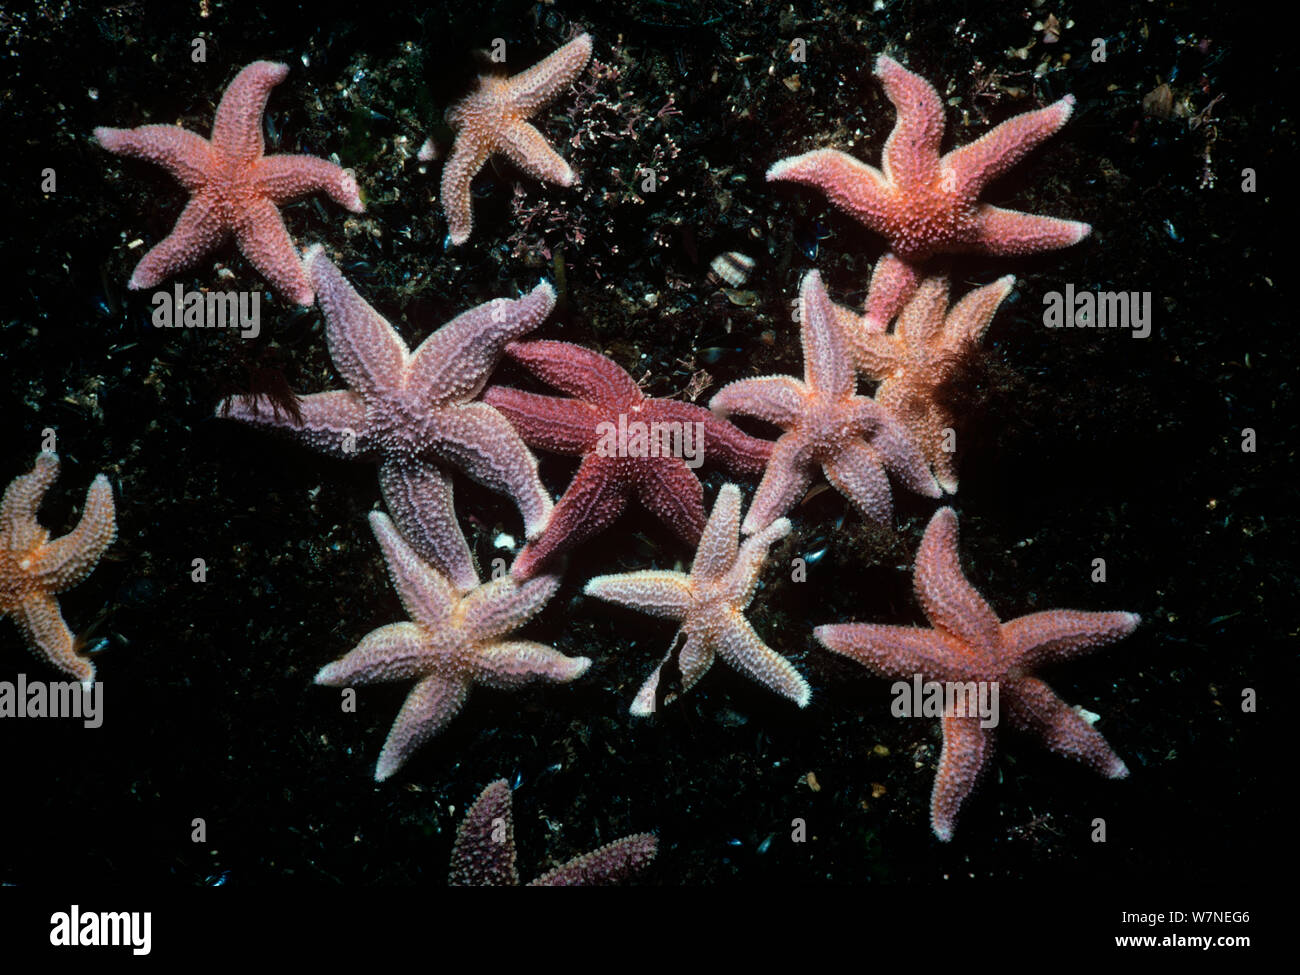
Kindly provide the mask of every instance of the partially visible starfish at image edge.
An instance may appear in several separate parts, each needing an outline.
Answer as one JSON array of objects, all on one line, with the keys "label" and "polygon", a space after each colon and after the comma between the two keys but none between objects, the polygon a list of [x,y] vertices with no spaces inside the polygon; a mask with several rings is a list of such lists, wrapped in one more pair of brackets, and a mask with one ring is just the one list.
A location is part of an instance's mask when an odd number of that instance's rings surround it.
[{"label": "partially visible starfish at image edge", "polygon": [[54,452],[39,453],[32,471],[11,481],[0,502],[0,617],[12,616],[30,650],[60,671],[88,685],[95,678],[95,667],[78,652],[77,643],[63,618],[56,595],[85,580],[116,536],[115,510],[111,486],[103,473],[96,476],[89,487],[79,522],[73,531],[52,541],[35,516],[45,493],[58,476],[59,462]]},{"label": "partially visible starfish at image edge", "polygon": [[470,238],[473,226],[471,182],[492,154],[504,154],[522,171],[542,181],[569,187],[577,181],[574,171],[527,119],[547,105],[578,78],[591,58],[592,42],[589,35],[582,33],[527,70],[513,76],[481,75],[474,91],[448,109],[445,119],[456,132],[454,146],[442,169],[441,194],[451,244],[460,245]]},{"label": "partially visible starfish at image edge", "polygon": [[233,236],[241,252],[281,295],[302,306],[313,302],[313,290],[277,207],[310,193],[323,192],[354,213],[365,211],[352,173],[326,160],[306,155],[265,155],[261,121],[270,90],[288,74],[288,65],[258,60],[242,69],[224,92],[216,113],[211,141],[176,125],[151,124],[129,129],[98,127],[93,132],[101,146],[111,152],[162,165],[192,196],[169,236],[154,246],[138,263],[127,286],[132,290],[146,289],[193,265]]},{"label": "partially visible starfish at image edge", "polygon": [[536,679],[564,683],[580,677],[592,663],[587,657],[567,657],[545,644],[505,638],[541,611],[559,586],[558,576],[541,576],[519,585],[508,574],[461,593],[443,574],[419,558],[386,515],[373,511],[368,519],[386,560],[390,578],[411,621],[389,624],[369,633],[351,652],[317,672],[315,684],[334,687],[413,679],[417,681],[393,724],[376,766],[375,781],[386,781],[423,744],[440,732],[458,713],[475,684],[511,691]]},{"label": "partially visible starfish at image edge", "polygon": [[943,103],[933,86],[886,55],[879,56],[874,72],[897,111],[897,121],[884,147],[880,170],[835,149],[821,149],[779,160],[767,170],[767,181],[793,181],[821,189],[832,203],[887,239],[891,249],[877,265],[868,296],[865,317],[870,330],[883,331],[909,298],[923,276],[923,263],[933,255],[946,253],[1027,254],[1071,246],[1092,231],[1089,224],[998,208],[978,200],[985,186],[1008,171],[1030,151],[1061,128],[1073,112],[1074,98],[1069,94],[1048,107],[1009,118],[976,141],[939,155],[946,124]]},{"label": "partially visible starfish at image edge", "polygon": [[[962,573],[959,562],[957,516],[951,508],[942,508],[931,518],[916,557],[913,586],[931,629],[858,623],[818,626],[813,633],[826,649],[854,659],[885,679],[910,681],[918,674],[925,683],[997,682],[999,718],[1014,728],[1035,734],[1050,751],[1079,761],[1110,779],[1126,778],[1128,769],[1093,726],[1096,716],[1065,704],[1034,672],[1044,666],[1064,661],[1129,635],[1139,623],[1139,616],[1127,612],[1041,611],[1002,623]],[[950,841],[961,806],[991,762],[995,750],[997,725],[985,729],[979,716],[945,715],[942,719],[943,748],[931,799],[931,827],[940,841]]]},{"label": "partially visible starfish at image edge", "polygon": [[790,520],[780,517],[742,543],[738,542],[742,498],[738,485],[723,485],[702,534],[689,575],[674,571],[650,570],[594,577],[585,585],[584,593],[656,616],[679,621],[681,625],[666,656],[640,689],[629,711],[641,717],[655,712],[662,669],[675,655],[683,694],[689,691],[709,669],[717,655],[730,666],[804,708],[810,701],[811,687],[786,658],[766,646],[743,614],[754,596],[769,547],[791,532]]},{"label": "partially visible starfish at image edge", "polygon": [[869,397],[858,395],[849,339],[816,271],[810,271],[801,282],[798,314],[805,365],[804,381],[788,376],[768,376],[738,380],[722,388],[710,402],[711,410],[722,415],[738,413],[764,420],[785,430],[775,444],[763,478],[742,526],[748,535],[788,512],[807,490],[816,467],[866,519],[887,524],[892,514],[892,499],[887,472],[913,492],[933,498],[941,494],[918,447],[890,411]]},{"label": "partially visible starfish at image edge", "polygon": [[[452,853],[448,880],[450,886],[519,886],[520,880],[516,864],[511,791],[506,780],[500,779],[488,785],[470,807],[458,829]],[[615,884],[632,876],[646,867],[657,855],[658,840],[653,833],[641,833],[623,837],[570,860],[529,882],[528,886],[594,886]]]},{"label": "partially visible starfish at image edge", "polygon": [[487,404],[473,401],[485,384],[505,344],[536,328],[554,308],[555,290],[545,281],[518,300],[496,299],[470,309],[435,331],[412,353],[393,327],[358,295],[317,244],[308,249],[304,261],[326,317],[329,352],[336,367],[351,388],[302,396],[298,404],[302,421],[269,409],[251,394],[228,398],[216,407],[216,415],[295,436],[310,447],[343,459],[378,459],[382,493],[393,516],[420,555],[443,570],[462,591],[478,584],[472,557],[454,513],[452,481],[439,463],[456,466],[477,482],[512,499],[521,511],[528,539],[539,536],[549,519],[553,503],[539,480],[535,458],[506,418]]},{"label": "partially visible starfish at image edge", "polygon": [[[684,451],[688,445],[699,461],[715,462],[731,474],[760,475],[772,450],[772,442],[752,437],[700,406],[676,400],[646,397],[626,371],[606,356],[570,343],[543,340],[507,344],[505,353],[540,378],[574,397],[567,399],[498,386],[489,387],[482,399],[507,417],[531,447],[583,457],[581,463],[542,536],[525,547],[510,569],[521,580],[546,566],[556,556],[613,525],[634,497],[693,548],[706,522],[701,483],[685,458],[655,439],[653,431],[676,430],[690,433],[690,445],[680,436],[676,444]],[[629,434],[627,444],[612,443],[619,429],[646,432],[639,441]]]}]

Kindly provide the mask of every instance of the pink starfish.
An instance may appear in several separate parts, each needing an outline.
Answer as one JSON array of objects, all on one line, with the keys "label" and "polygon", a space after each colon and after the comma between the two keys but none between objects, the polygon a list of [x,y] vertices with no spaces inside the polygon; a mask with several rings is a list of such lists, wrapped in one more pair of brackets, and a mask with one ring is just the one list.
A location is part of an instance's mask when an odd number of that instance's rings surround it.
[{"label": "pink starfish", "polygon": [[271,88],[284,79],[289,69],[287,64],[259,61],[246,66],[228,86],[218,106],[211,141],[176,125],[146,125],[131,129],[96,127],[94,137],[110,152],[150,161],[167,169],[192,196],[170,235],[153,247],[137,265],[127,286],[133,290],[145,289],[192,265],[233,236],[241,252],[268,280],[275,290],[297,304],[310,305],[314,299],[311,287],[277,206],[313,192],[322,192],[355,213],[365,210],[353,174],[330,162],[307,155],[264,155],[262,116]]},{"label": "pink starfish", "polygon": [[788,376],[769,376],[735,381],[713,397],[709,408],[723,414],[742,413],[774,424],[786,430],[775,444],[763,478],[742,526],[746,535],[760,530],[791,509],[807,488],[818,465],[829,480],[868,520],[887,522],[893,513],[887,470],[911,491],[933,498],[941,494],[917,446],[889,411],[868,397],[857,395],[852,351],[817,271],[806,273],[800,287],[799,316],[805,365],[805,381]]},{"label": "pink starfish", "polygon": [[505,417],[485,403],[472,401],[482,389],[505,344],[532,330],[546,318],[555,303],[555,290],[545,281],[519,300],[497,299],[470,309],[432,334],[412,353],[392,326],[357,294],[317,244],[307,251],[304,262],[325,313],[330,356],[351,389],[306,395],[300,401],[301,421],[259,407],[257,397],[242,394],[218,405],[217,415],[294,435],[308,445],[336,457],[379,459],[382,492],[392,514],[419,554],[445,571],[462,591],[478,584],[472,558],[454,514],[451,479],[434,462],[451,463],[485,486],[511,497],[521,510],[529,539],[542,533],[553,505],[538,477],[535,458]]},{"label": "pink starfish", "polygon": [[922,264],[934,254],[971,252],[1001,255],[1018,255],[1070,246],[1091,232],[1088,224],[1003,209],[978,201],[985,186],[1009,170],[1033,148],[1060,129],[1073,112],[1074,98],[1070,95],[1045,108],[1008,119],[976,141],[939,156],[945,128],[944,110],[938,92],[926,81],[883,54],[877,60],[875,71],[898,114],[896,124],[884,147],[880,171],[838,150],[822,149],[779,160],[766,172],[767,181],[788,180],[818,187],[837,206],[886,238],[892,250],[880,260],[872,280],[865,315],[870,330],[883,331],[915,290],[923,274]]},{"label": "pink starfish", "polygon": [[[913,586],[932,629],[855,623],[816,627],[814,636],[829,650],[853,658],[883,677],[899,680],[921,679],[955,685],[982,682],[997,684],[1000,710],[1013,727],[1036,734],[1051,751],[1080,761],[1109,778],[1126,778],[1128,769],[1082,711],[1067,705],[1032,672],[1044,665],[1070,659],[1098,646],[1117,641],[1132,632],[1140,620],[1137,615],[1123,612],[1043,611],[1002,623],[964,576],[959,564],[957,517],[951,508],[942,508],[932,517],[916,557]],[[981,717],[948,713],[942,718],[943,748],[932,796],[931,816],[933,832],[942,841],[949,841],[961,806],[990,762],[995,748],[995,726],[983,727]]]}]

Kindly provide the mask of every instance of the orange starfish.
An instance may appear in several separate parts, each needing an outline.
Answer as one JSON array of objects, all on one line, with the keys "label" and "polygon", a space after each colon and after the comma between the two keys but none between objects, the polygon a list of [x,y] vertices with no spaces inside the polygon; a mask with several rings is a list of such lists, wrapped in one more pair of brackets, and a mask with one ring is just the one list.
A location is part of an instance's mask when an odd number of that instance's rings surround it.
[{"label": "orange starfish", "polygon": [[73,531],[53,541],[36,519],[36,513],[47,489],[57,477],[60,462],[53,452],[40,453],[31,472],[13,479],[0,502],[0,617],[13,616],[29,648],[58,669],[87,684],[94,680],[94,664],[77,652],[77,644],[62,616],[56,595],[85,580],[116,536],[114,504],[110,485],[103,473],[96,476],[89,488],[80,521]]},{"label": "orange starfish", "polygon": [[458,131],[453,148],[442,170],[441,193],[451,244],[460,245],[470,238],[473,222],[470,183],[490,156],[504,153],[519,169],[538,179],[569,187],[577,180],[574,171],[527,119],[553,100],[582,73],[591,55],[592,43],[590,36],[582,33],[532,67],[512,77],[480,76],[475,91],[446,111],[446,122]]}]

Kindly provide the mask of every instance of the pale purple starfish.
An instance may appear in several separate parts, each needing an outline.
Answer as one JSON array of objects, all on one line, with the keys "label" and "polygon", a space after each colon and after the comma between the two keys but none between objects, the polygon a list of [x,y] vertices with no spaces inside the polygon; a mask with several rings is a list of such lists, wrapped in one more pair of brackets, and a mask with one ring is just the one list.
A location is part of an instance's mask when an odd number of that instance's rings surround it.
[{"label": "pale purple starfish", "polygon": [[531,331],[547,317],[554,305],[555,291],[546,281],[518,300],[496,299],[466,311],[433,333],[412,353],[392,326],[357,294],[318,245],[307,250],[304,262],[326,319],[328,345],[333,362],[351,389],[305,395],[299,403],[302,421],[262,408],[255,396],[241,395],[222,401],[216,413],[256,426],[288,432],[313,448],[346,459],[378,459],[383,496],[396,521],[419,554],[442,569],[462,592],[478,584],[473,560],[454,513],[451,479],[437,462],[454,465],[480,484],[511,497],[521,511],[528,539],[539,536],[549,520],[553,503],[539,480],[535,458],[504,416],[492,407],[473,400],[483,388],[505,344]]}]

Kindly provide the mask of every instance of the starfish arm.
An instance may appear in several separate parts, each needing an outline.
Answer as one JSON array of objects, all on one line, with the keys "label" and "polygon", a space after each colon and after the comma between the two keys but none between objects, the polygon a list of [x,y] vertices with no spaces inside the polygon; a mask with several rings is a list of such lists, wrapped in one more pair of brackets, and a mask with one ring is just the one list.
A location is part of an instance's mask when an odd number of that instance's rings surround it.
[{"label": "starfish arm", "polygon": [[616,521],[627,507],[628,493],[626,487],[608,471],[609,459],[593,454],[584,459],[567,490],[557,503],[545,530],[539,538],[525,546],[511,567],[511,574],[517,579],[527,579],[560,555],[602,532]]},{"label": "starfish arm", "polygon": [[282,415],[257,396],[240,395],[224,399],[215,410],[216,416],[235,420],[259,428],[288,434],[308,446],[339,459],[357,459],[365,450],[367,419],[361,398],[349,389],[305,395],[298,400],[297,405],[301,422],[288,415]]},{"label": "starfish arm", "polygon": [[410,387],[421,392],[427,402],[441,405],[472,398],[482,391],[506,344],[535,329],[549,316],[555,304],[556,293],[550,282],[542,281],[527,294],[517,299],[494,299],[467,310],[430,335],[415,351],[412,363]]},{"label": "starfish arm", "polygon": [[309,291],[313,289],[326,319],[326,338],[332,361],[350,387],[365,399],[377,394],[394,395],[407,373],[410,358],[407,347],[394,328],[360,296],[326,255],[322,245],[313,245],[305,252],[302,263],[310,277]]},{"label": "starfish arm", "polygon": [[1066,610],[1049,610],[1020,617],[1009,621],[1001,627],[1006,663],[1030,672],[1045,664],[1067,660],[1104,645],[1118,641],[1133,632],[1140,621],[1139,615],[1123,612],[1090,612]]},{"label": "starfish arm", "polygon": [[473,220],[471,182],[493,151],[492,143],[472,137],[466,129],[460,129],[450,155],[444,164],[441,177],[440,194],[451,243],[458,246],[466,242],[472,234]]},{"label": "starfish arm", "polygon": [[895,331],[907,346],[913,348],[922,348],[928,345],[943,331],[948,304],[949,283],[946,276],[940,275],[923,279],[899,314]]},{"label": "starfish arm", "polygon": [[192,198],[180,215],[171,233],[147,252],[137,264],[128,283],[128,290],[146,290],[176,273],[191,267],[227,237],[227,229],[219,211],[206,193],[201,192]]},{"label": "starfish arm", "polygon": [[422,678],[428,674],[430,667],[429,637],[419,625],[409,621],[384,625],[368,633],[353,649],[337,660],[321,668],[314,677],[314,683],[321,686],[340,687]]},{"label": "starfish arm", "polygon": [[[904,366],[905,360],[901,340],[898,336],[881,332],[868,332],[864,326],[853,323],[858,326],[850,331],[846,328],[852,339],[855,367],[866,378],[873,381],[886,381]],[[875,399],[881,401],[878,390]],[[842,324],[848,324],[841,319]]]},{"label": "starfish arm", "polygon": [[487,786],[470,807],[457,831],[452,853],[448,882],[450,886],[517,886],[520,882],[516,867],[516,851],[514,839],[511,792],[506,779],[500,779]]},{"label": "starfish arm", "polygon": [[0,537],[4,537],[13,551],[25,550],[44,540],[46,536],[45,531],[36,520],[36,513],[48,489],[58,476],[59,462],[57,455],[49,451],[43,451],[38,455],[31,471],[12,480],[0,501]]},{"label": "starfish arm", "polygon": [[958,524],[956,515],[952,508],[946,507],[935,512],[927,528],[916,557],[914,576],[915,592],[926,616],[936,628],[955,637],[983,656],[991,653],[1001,646],[1000,625],[993,611],[962,573],[958,555]]},{"label": "starfish arm", "polygon": [[929,628],[853,623],[824,625],[814,628],[814,636],[828,650],[853,659],[881,677],[898,680],[909,679],[919,674],[925,680],[954,680],[961,676],[961,668],[954,665],[950,649],[940,634]]},{"label": "starfish arm", "polygon": [[865,520],[888,526],[892,515],[892,497],[888,480],[879,455],[870,445],[860,441],[850,441],[840,451],[821,464],[828,481],[847,499]]},{"label": "starfish arm", "polygon": [[742,499],[739,486],[729,483],[721,487],[699,539],[690,573],[693,580],[710,581],[721,578],[735,565],[739,549],[738,540]]},{"label": "starfish arm", "polygon": [[[907,489],[922,496],[935,498],[940,497],[941,491],[930,472],[922,451],[896,417],[878,402],[866,397],[857,397],[853,402],[851,427],[866,439],[868,448],[889,473]],[[861,459],[862,455],[854,453],[855,460]]]},{"label": "starfish arm", "polygon": [[313,289],[306,270],[289,234],[279,210],[269,199],[258,197],[249,200],[235,232],[238,247],[251,264],[265,277],[275,291],[299,305],[311,305],[314,299]]},{"label": "starfish arm", "polygon": [[717,464],[731,474],[761,474],[771,453],[772,441],[753,437],[704,408],[691,403],[675,400],[659,399],[653,401],[656,418],[682,424],[683,430],[699,431],[699,436],[694,438],[703,459]]},{"label": "starfish arm", "polygon": [[421,559],[443,572],[458,592],[466,592],[476,587],[479,581],[473,557],[455,514],[453,485],[450,477],[433,466],[417,459],[393,458],[382,463],[379,472],[380,486],[386,503],[401,533]]},{"label": "starfish arm", "polygon": [[766,181],[792,181],[820,189],[832,203],[872,229],[879,231],[886,226],[893,206],[891,186],[880,171],[838,150],[821,149],[779,160],[767,170]]},{"label": "starfish arm", "polygon": [[591,852],[574,858],[531,881],[529,886],[596,886],[617,884],[641,871],[655,858],[657,851],[657,837],[649,832],[623,837],[602,846]]},{"label": "starfish arm", "polygon": [[805,382],[809,388],[835,397],[850,396],[855,388],[855,374],[846,336],[839,326],[838,317],[817,271],[809,271],[801,282],[799,299],[802,347],[805,363]]},{"label": "starfish arm", "polygon": [[654,616],[675,620],[683,620],[693,604],[693,597],[687,576],[681,573],[661,570],[643,570],[635,572],[592,577],[584,587],[584,594],[604,600],[620,604]]},{"label": "starfish arm", "polygon": [[210,144],[200,136],[178,126],[154,124],[128,129],[97,127],[94,131],[95,138],[103,148],[115,154],[143,160],[164,167],[189,193],[194,193],[206,184],[215,164]]},{"label": "starfish arm", "polygon": [[446,626],[457,600],[457,594],[447,578],[420,558],[386,514],[373,510],[368,517],[371,529],[383,553],[392,584],[409,616],[424,629],[432,632]]},{"label": "starfish arm", "polygon": [[62,616],[58,601],[51,595],[33,594],[22,600],[12,611],[12,615],[28,647],[58,670],[85,684],[94,680],[95,668],[89,660],[78,654],[73,636]]},{"label": "starfish arm", "polygon": [[813,470],[812,462],[805,439],[788,432],[776,441],[767,468],[744,519],[741,530],[745,534],[752,534],[764,528],[789,511],[803,495],[811,481]]},{"label": "starfish arm", "polygon": [[512,110],[522,116],[530,116],[553,100],[582,74],[591,56],[592,40],[588,34],[581,33],[536,64],[509,79],[509,103]]},{"label": "starfish arm", "polygon": [[803,708],[809,703],[811,695],[810,685],[787,659],[767,646],[744,617],[737,612],[733,621],[718,634],[717,652],[730,666]]},{"label": "starfish arm", "polygon": [[264,149],[262,130],[263,114],[271,89],[286,77],[289,69],[287,64],[264,61],[256,61],[244,67],[226,89],[218,106],[212,133],[212,146],[235,161],[247,164],[263,155]]},{"label": "starfish arm", "polygon": [[693,546],[697,543],[706,521],[703,505],[703,489],[697,477],[680,458],[672,457],[641,460],[636,483],[637,496],[642,505],[686,543]]},{"label": "starfish arm", "polygon": [[1017,256],[1071,246],[1086,237],[1091,232],[1091,226],[1086,223],[1029,214],[982,204],[977,211],[977,223],[974,247],[989,254]]},{"label": "starfish arm", "polygon": [[558,683],[567,683],[581,676],[590,667],[591,661],[588,657],[569,657],[546,645],[531,641],[503,641],[485,648],[476,655],[475,680],[482,685],[502,690],[513,690],[537,679]]},{"label": "starfish arm", "polygon": [[1003,705],[1013,726],[1039,735],[1047,748],[1056,753],[1079,761],[1101,775],[1115,779],[1127,777],[1130,771],[1090,721],[1060,699],[1047,684],[1036,678],[1028,677],[1016,682],[1013,693],[1003,694]]},{"label": "starfish arm", "polygon": [[375,782],[382,782],[398,771],[418,748],[437,735],[458,713],[468,695],[469,685],[463,680],[431,676],[416,684],[405,701],[391,728],[376,766]]},{"label": "starfish arm", "polygon": [[32,571],[52,591],[59,592],[76,585],[89,575],[103,553],[116,538],[115,508],[111,486],[103,473],[95,477],[88,491],[80,520],[72,532],[43,546],[33,561]]},{"label": "starfish arm", "polygon": [[710,401],[709,408],[716,416],[736,413],[757,418],[786,429],[802,414],[808,394],[807,386],[792,376],[767,376],[734,381],[721,389]]},{"label": "starfish arm", "polygon": [[897,120],[882,152],[882,169],[887,180],[905,186],[928,186],[934,181],[939,169],[939,150],[945,130],[944,110],[938,92],[924,79],[886,55],[880,55],[873,70],[897,113]]},{"label": "starfish arm", "polygon": [[906,436],[919,449],[924,460],[933,470],[933,479],[944,492],[955,493],[957,486],[955,453],[944,449],[945,443],[944,430],[954,423],[953,417],[930,399],[917,392],[917,388],[887,379],[876,391],[875,401],[893,415]]},{"label": "starfish arm", "polygon": [[356,178],[351,172],[327,160],[307,155],[274,155],[258,159],[254,167],[253,179],[258,191],[275,204],[283,204],[313,193],[323,193],[354,213],[365,212]]},{"label": "starfish arm", "polygon": [[757,588],[759,575],[766,562],[771,545],[789,535],[792,529],[790,519],[782,517],[776,519],[764,528],[745,539],[740,546],[734,566],[730,569],[727,590],[732,601],[738,606],[747,606],[751,601]]},{"label": "starfish arm", "polygon": [[576,344],[552,340],[535,340],[509,344],[505,350],[508,355],[544,382],[575,397],[616,410],[630,409],[644,399],[633,378],[610,358]]},{"label": "starfish arm", "polygon": [[1007,172],[1039,144],[1061,129],[1072,113],[1075,101],[1073,95],[1068,95],[1047,107],[1023,113],[1005,121],[977,140],[953,150],[943,160],[953,171],[960,186],[965,188],[971,198],[977,196],[983,187]]},{"label": "starfish arm", "polygon": [[995,751],[995,735],[992,729],[980,728],[980,718],[944,717],[942,721],[943,747],[931,799],[931,822],[934,833],[941,842],[950,842],[957,817],[964,802],[988,767]]},{"label": "starfish arm", "polygon": [[976,344],[982,339],[1002,301],[1010,294],[1015,284],[1015,275],[1007,275],[990,284],[973,290],[966,295],[948,312],[943,326],[944,344],[951,349],[963,349],[967,346]]},{"label": "starfish arm", "polygon": [[483,393],[483,402],[496,409],[506,417],[530,447],[562,454],[581,456],[594,449],[598,438],[597,428],[602,412],[592,404],[581,400],[542,395],[502,386],[491,386]]},{"label": "starfish arm", "polygon": [[886,331],[890,323],[899,313],[918,286],[922,278],[922,271],[919,265],[901,259],[892,252],[888,252],[879,259],[873,272],[865,309],[862,317],[865,330],[869,333]]},{"label": "starfish arm", "polygon": [[551,146],[540,132],[532,125],[521,120],[503,128],[499,134],[498,147],[519,169],[541,181],[569,187],[575,183],[576,175],[570,166]]},{"label": "starfish arm", "polygon": [[560,580],[558,575],[542,575],[521,583],[506,574],[489,581],[466,595],[460,612],[464,628],[474,641],[484,643],[496,640],[518,629],[539,613],[550,600],[558,588]]},{"label": "starfish arm", "polygon": [[448,407],[442,415],[433,452],[447,459],[481,485],[511,498],[519,509],[524,521],[526,537],[537,538],[545,528],[552,511],[552,501],[539,479],[536,459],[506,418],[486,403],[474,402]]}]

